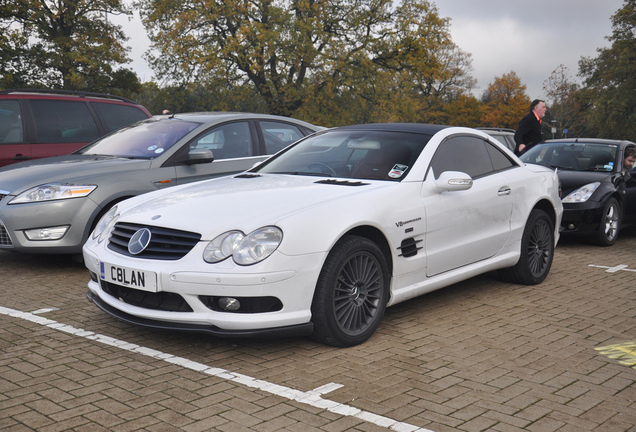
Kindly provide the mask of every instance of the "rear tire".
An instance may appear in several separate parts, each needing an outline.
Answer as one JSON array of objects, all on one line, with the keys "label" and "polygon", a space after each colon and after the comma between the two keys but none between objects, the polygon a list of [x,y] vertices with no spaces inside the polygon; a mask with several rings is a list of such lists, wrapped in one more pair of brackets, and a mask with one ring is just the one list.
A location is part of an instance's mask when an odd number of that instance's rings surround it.
[{"label": "rear tire", "polygon": [[389,273],[385,257],[377,245],[366,238],[350,235],[344,237],[333,247],[326,260],[317,282],[311,309],[314,326],[313,339],[319,342],[340,347],[349,347],[365,342],[376,330],[385,311],[389,292]]},{"label": "rear tire", "polygon": [[553,259],[554,253],[554,227],[552,221],[544,210],[535,209],[531,212],[523,232],[521,243],[521,254],[519,260],[515,266],[500,270],[499,273],[502,278],[508,282],[527,285],[535,285],[543,282],[549,273]]}]

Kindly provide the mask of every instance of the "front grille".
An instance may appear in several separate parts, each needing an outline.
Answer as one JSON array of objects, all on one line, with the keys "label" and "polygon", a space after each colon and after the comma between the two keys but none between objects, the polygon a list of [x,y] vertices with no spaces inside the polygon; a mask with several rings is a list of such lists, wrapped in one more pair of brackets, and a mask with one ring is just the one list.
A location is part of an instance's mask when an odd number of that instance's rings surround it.
[{"label": "front grille", "polygon": [[1,220],[0,223],[0,246],[13,246],[12,240],[11,239],[4,225]]},{"label": "front grille", "polygon": [[[197,243],[200,239],[202,235],[196,233],[176,230],[172,229],[120,222],[115,225],[109,240],[108,248],[120,254],[131,257],[135,257],[159,260],[177,260],[185,256]],[[143,228],[147,228],[151,233],[151,239],[149,244],[141,253],[134,255],[128,251],[128,243],[134,233]]]},{"label": "front grille", "polygon": [[175,293],[161,292],[156,293],[143,291],[114,284],[105,281],[101,281],[100,285],[104,292],[126,303],[131,305],[148,309],[175,312],[192,312],[192,310],[186,301],[179,295]]}]

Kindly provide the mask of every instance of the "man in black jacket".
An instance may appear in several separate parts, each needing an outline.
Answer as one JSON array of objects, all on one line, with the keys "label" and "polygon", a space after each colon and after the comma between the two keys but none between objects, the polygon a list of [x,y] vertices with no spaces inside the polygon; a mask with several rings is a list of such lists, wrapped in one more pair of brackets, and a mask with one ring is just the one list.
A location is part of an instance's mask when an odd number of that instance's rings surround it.
[{"label": "man in black jacket", "polygon": [[523,117],[519,124],[514,137],[516,143],[515,154],[519,155],[524,151],[543,140],[542,125],[541,126],[542,120],[547,110],[544,100],[534,99],[530,106],[530,111],[527,115]]}]

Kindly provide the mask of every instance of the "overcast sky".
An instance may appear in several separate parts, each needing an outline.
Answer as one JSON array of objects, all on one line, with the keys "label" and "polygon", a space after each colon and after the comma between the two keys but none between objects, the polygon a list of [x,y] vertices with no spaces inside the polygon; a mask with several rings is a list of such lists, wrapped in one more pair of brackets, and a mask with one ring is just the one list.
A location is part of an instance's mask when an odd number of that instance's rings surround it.
[{"label": "overcast sky", "polygon": [[[464,51],[472,55],[472,75],[478,82],[474,94],[479,98],[493,80],[513,70],[527,87],[527,94],[531,99],[543,97],[543,84],[557,67],[562,64],[568,68],[571,79],[580,82],[578,76],[578,63],[581,57],[596,57],[598,48],[610,46],[606,38],[611,34],[611,16],[623,6],[623,0],[433,0],[441,16],[451,18],[450,30],[453,41]],[[154,75],[142,57],[149,45],[145,30],[136,15],[133,21],[115,17],[109,19],[124,26],[124,30],[131,39],[128,43],[132,50],[130,54],[134,62],[128,65],[137,73],[142,82],[151,81]]]}]

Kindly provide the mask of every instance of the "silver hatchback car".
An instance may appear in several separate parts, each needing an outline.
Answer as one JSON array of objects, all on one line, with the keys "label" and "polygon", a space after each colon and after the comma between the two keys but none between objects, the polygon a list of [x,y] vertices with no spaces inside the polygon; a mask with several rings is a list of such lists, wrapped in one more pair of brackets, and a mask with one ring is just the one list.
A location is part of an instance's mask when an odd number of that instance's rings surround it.
[{"label": "silver hatchback car", "polygon": [[162,188],[244,171],[295,141],[322,128],[305,122],[286,117],[241,113],[191,113],[154,117],[124,128],[98,140],[69,155],[35,160],[0,168],[0,249],[36,253],[79,254],[95,224],[113,204],[131,197]]}]

